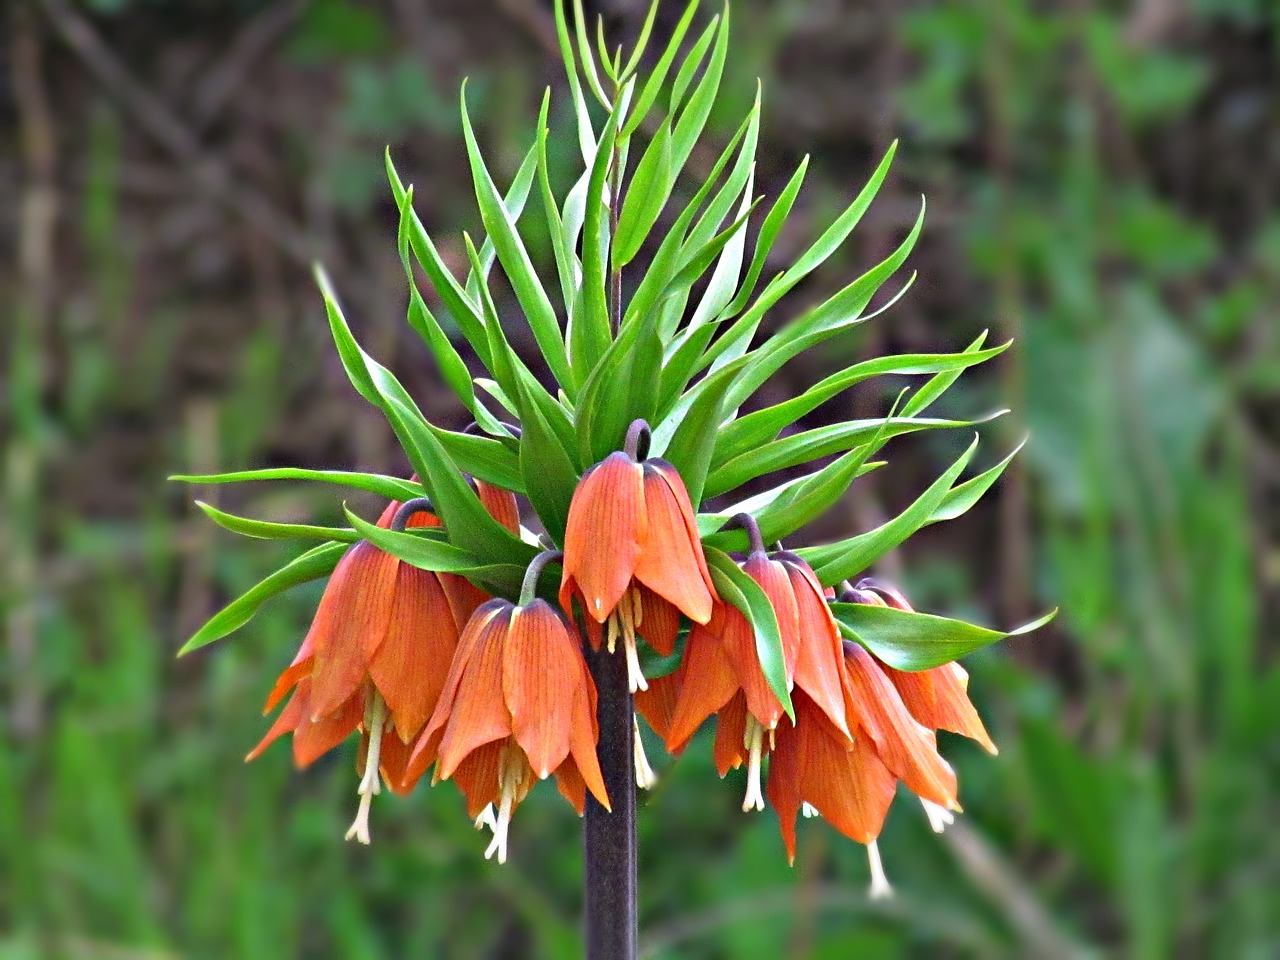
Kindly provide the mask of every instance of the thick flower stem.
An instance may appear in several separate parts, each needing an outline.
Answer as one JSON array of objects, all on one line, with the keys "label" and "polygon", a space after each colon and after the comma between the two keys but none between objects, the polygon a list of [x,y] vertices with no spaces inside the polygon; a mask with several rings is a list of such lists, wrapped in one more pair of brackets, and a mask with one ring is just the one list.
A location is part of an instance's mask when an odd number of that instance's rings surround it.
[{"label": "thick flower stem", "polygon": [[622,649],[611,654],[605,646],[594,652],[589,647],[584,651],[598,693],[599,760],[612,812],[606,811],[589,793],[586,799],[584,834],[585,872],[585,931],[588,960],[634,960],[637,954],[637,887],[636,792],[634,753],[635,720],[626,662]]}]

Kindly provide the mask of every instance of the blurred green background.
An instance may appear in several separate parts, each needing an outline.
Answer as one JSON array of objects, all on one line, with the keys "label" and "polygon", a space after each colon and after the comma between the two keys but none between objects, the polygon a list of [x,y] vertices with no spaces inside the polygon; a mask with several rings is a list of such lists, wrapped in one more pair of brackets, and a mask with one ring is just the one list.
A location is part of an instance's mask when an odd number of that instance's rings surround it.
[{"label": "blurred green background", "polygon": [[[735,42],[708,149],[732,133],[762,77],[766,104],[756,190],[775,197],[803,153],[814,154],[809,181],[767,270],[780,269],[856,191],[893,138],[902,140],[893,177],[845,250],[787,303],[794,309],[881,258],[909,228],[923,191],[931,212],[911,263],[921,280],[895,309],[822,355],[796,362],[756,399],[775,400],[861,355],[960,349],[984,329],[1018,345],[948,393],[952,414],[1012,406],[986,433],[985,467],[1030,431],[1033,441],[988,499],[963,520],[927,529],[880,569],[925,609],[1009,627],[1050,606],[1063,608],[1052,627],[970,659],[973,695],[1003,750],[995,760],[954,737],[942,745],[960,771],[966,815],[940,839],[902,797],[880,842],[897,897],[869,903],[864,851],[816,821],[804,825],[796,867],[787,867],[773,814],[740,814],[741,772],[718,783],[704,741],[668,770],[641,813],[641,935],[646,956],[686,958],[1015,957],[1280,957],[1280,671],[1275,640],[1280,559],[1280,14],[1270,0],[962,0],[946,4],[845,0],[739,1],[733,8]],[[565,175],[577,154],[546,0],[4,0],[0,19],[0,316],[3,320],[1,569],[0,958],[324,957],[569,958],[579,955],[580,824],[545,784],[516,815],[509,865],[489,864],[452,787],[378,802],[371,849],[340,842],[356,801],[351,745],[299,775],[281,746],[248,768],[241,759],[265,728],[259,704],[304,632],[320,586],[278,599],[237,636],[179,662],[172,654],[204,618],[290,553],[219,532],[189,507],[189,495],[272,519],[341,516],[335,491],[291,486],[175,490],[166,473],[287,464],[408,472],[385,425],[352,392],[332,351],[308,264],[323,259],[367,348],[395,369],[441,423],[463,425],[425,350],[404,324],[405,294],[380,151],[388,143],[444,253],[462,264],[461,228],[479,233],[455,108],[464,75],[494,171],[509,179],[529,143],[543,85],[552,85]],[[930,438],[891,444],[891,466],[862,480],[817,537],[863,530],[911,500],[967,438]],[[599,0],[611,38],[631,41],[644,17],[638,2]],[[845,414],[879,415],[900,385],[885,382],[832,402]],[[659,36],[671,30],[682,3],[660,12]]]}]

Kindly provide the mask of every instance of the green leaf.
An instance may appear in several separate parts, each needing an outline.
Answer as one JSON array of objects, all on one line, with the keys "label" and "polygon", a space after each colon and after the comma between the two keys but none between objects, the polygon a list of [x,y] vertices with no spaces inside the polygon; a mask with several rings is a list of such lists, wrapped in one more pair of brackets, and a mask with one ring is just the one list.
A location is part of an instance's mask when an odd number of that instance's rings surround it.
[{"label": "green leaf", "polygon": [[597,74],[590,43],[586,31],[585,18],[582,6],[581,0],[574,0],[575,29],[578,46],[578,52],[581,59],[585,78],[589,87],[598,100],[606,109],[610,109],[611,105]]},{"label": "green leaf", "polygon": [[464,84],[460,100],[463,131],[482,220],[488,234],[493,241],[497,256],[505,271],[541,352],[558,382],[568,390],[573,385],[565,346],[555,312],[538,277],[520,236],[503,205],[502,199],[484,163],[466,108],[466,90]]},{"label": "green leaf", "polygon": [[518,494],[525,493],[519,461],[518,448],[513,437],[510,441],[511,447],[501,440],[477,435],[450,431],[425,421],[427,427],[441,444],[463,473]]},{"label": "green leaf", "polygon": [[739,315],[754,291],[770,251],[788,216],[804,180],[810,157],[806,154],[788,183],[771,207],[762,224],[757,239],[752,260],[742,285],[734,299],[725,309],[719,319],[726,319]]},{"label": "green leaf", "polygon": [[[740,513],[747,513],[757,518],[777,501],[792,502],[795,488],[816,477],[831,465],[821,470],[794,478],[711,513],[702,513],[697,516],[697,523],[700,535],[722,549],[732,550],[746,542],[745,532],[739,540],[735,531],[720,532],[723,525],[731,518]],[[871,461],[864,464],[853,479],[886,465],[888,461]]]},{"label": "green leaf", "polygon": [[[673,32],[670,41],[635,101],[632,114],[623,126],[621,136],[627,139],[644,120],[660,92],[699,3],[699,0],[690,0],[681,18]],[[639,44],[631,62],[623,72],[624,78],[631,74],[640,53]],[[651,12],[658,6],[655,0]]]},{"label": "green leaf", "polygon": [[410,246],[417,261],[427,275],[432,285],[457,324],[464,337],[476,352],[486,367],[492,371],[484,327],[484,322],[476,306],[445,264],[417,215],[405,202],[408,194],[396,171],[388,148],[385,154],[385,165],[390,185],[399,210],[408,212],[410,221],[408,229]]},{"label": "green leaf", "polygon": [[377,474],[315,470],[299,468],[269,468],[264,469],[201,475],[174,475],[167,478],[172,481],[201,484],[212,484],[276,480],[298,480],[323,482],[367,491],[391,500],[402,501],[422,496],[424,491],[418,483]]},{"label": "green leaf", "polygon": [[[958,378],[966,367],[962,366],[948,369],[943,369],[910,397],[903,411],[905,416],[915,416],[922,412],[945,392]],[[984,330],[965,350],[961,356],[978,354],[988,332]],[[1001,352],[1013,342],[1009,342],[992,350]],[[992,351],[982,351],[987,354]]]},{"label": "green leaf", "polygon": [[798,395],[778,404],[748,414],[727,425],[720,433],[714,462],[719,464],[737,455],[756,449],[774,439],[782,430],[845,390],[872,377],[918,375],[965,369],[1002,353],[1010,344],[978,352],[971,350],[957,354],[915,354],[878,357],[855,364],[831,375]]},{"label": "green leaf", "polygon": [[802,548],[795,551],[811,565],[823,586],[833,585],[860,574],[886,553],[903,542],[924,524],[941,505],[954,482],[963,471],[975,452],[978,441],[977,436],[962,455],[915,501],[896,517],[875,529],[833,544],[810,548]]},{"label": "green leaf", "polygon": [[652,0],[640,33],[628,62],[619,73],[619,80],[624,81],[634,72],[650,37],[658,8],[658,0]]},{"label": "green leaf", "polygon": [[550,102],[550,88],[545,91],[540,111],[537,141],[539,183],[548,232],[551,239],[566,316],[573,316],[581,267],[575,252],[566,242],[563,223],[550,182],[550,169],[547,156],[548,119]]},{"label": "green leaf", "polygon": [[252,619],[264,602],[284,591],[297,585],[329,575],[348,548],[347,543],[328,543],[313,548],[265,578],[212,617],[179,649],[178,656],[182,656],[228,635]]},{"label": "green leaf", "polygon": [[665,440],[665,430],[655,435],[655,447],[677,469],[684,481],[695,511],[702,500],[718,430],[722,421],[724,397],[738,371],[738,366],[724,368],[706,379],[687,408],[678,419],[666,420],[664,424],[676,424],[669,441]]},{"label": "green leaf", "polygon": [[380,549],[415,567],[431,571],[458,573],[499,592],[510,593],[519,589],[525,567],[515,563],[487,563],[483,558],[468,550],[450,543],[438,528],[417,528],[400,532],[369,524],[347,510],[347,515],[356,531],[361,537]]},{"label": "green leaf", "polygon": [[574,461],[539,409],[526,392],[522,392],[522,434],[520,442],[520,463],[527,495],[548,533],[557,545],[563,545],[569,505],[578,482],[578,472]]},{"label": "green leaf", "polygon": [[716,38],[720,22],[720,15],[715,15],[690,49],[674,79],[668,102],[670,114],[674,115],[680,108],[689,86],[701,65],[710,44]]},{"label": "green leaf", "polygon": [[[881,309],[866,316],[863,312],[878,289],[901,265],[912,250],[922,228],[924,212],[923,207],[914,227],[908,236],[890,256],[816,308],[787,323],[751,354],[753,360],[736,385],[729,407],[735,410],[790,359],[874,317],[891,307],[910,285],[914,277]],[[723,356],[735,356],[739,348],[721,351]]]},{"label": "green leaf", "polygon": [[850,450],[878,437],[881,443],[892,437],[931,429],[947,429],[972,426],[979,421],[892,417],[848,421],[796,433],[747,451],[712,470],[707,482],[706,496],[716,496],[734,489],[761,475],[816,460],[821,457]]},{"label": "green leaf", "polygon": [[727,554],[713,547],[706,547],[705,552],[713,583],[721,599],[738,609],[753,625],[760,666],[772,690],[793,722],[795,717],[790,695],[790,684],[787,676],[781,638],[775,613],[763,589]]},{"label": "green leaf", "polygon": [[1026,443],[1027,439],[1023,439],[1006,458],[982,473],[956,486],[949,491],[927,520],[929,524],[958,518],[968,511],[983,496]]},{"label": "green leaf", "polygon": [[720,338],[713,349],[706,354],[698,368],[710,364],[714,367],[721,354],[727,351],[742,352],[750,341],[762,317],[786,293],[824,262],[840,247],[868,209],[888,171],[896,150],[896,141],[890,148],[860,193],[843,213],[795,263],[768,285],[751,308],[733,323]]},{"label": "green leaf", "polygon": [[672,174],[673,159],[670,120],[664,120],[641,158],[629,183],[622,206],[612,252],[613,269],[620,269],[635,257],[668,200],[675,178]]},{"label": "green leaf", "polygon": [[580,147],[584,161],[589,167],[594,150],[595,136],[585,99],[583,95],[572,42],[565,19],[563,0],[556,0],[553,4],[554,18],[558,42],[573,100]]},{"label": "green leaf", "polygon": [[879,605],[850,603],[832,603],[831,608],[843,636],[860,644],[889,666],[899,670],[916,671],[931,669],[954,661],[967,654],[1001,640],[1034,631],[1054,618],[1056,609],[1032,622],[1007,632],[998,631],[951,619]]},{"label": "green leaf", "polygon": [[[537,170],[538,149],[536,140],[522,162],[503,201],[503,206],[511,222],[517,222],[522,214]],[[473,301],[478,300],[479,286],[487,280],[496,255],[493,239],[486,236],[480,251],[481,270],[478,274],[474,269],[469,273],[466,285],[466,291]]]},{"label": "green leaf", "polygon": [[325,302],[335,343],[349,377],[362,395],[382,410],[419,477],[450,537],[465,541],[474,552],[488,560],[526,562],[532,558],[533,547],[522,542],[490,516],[403,387],[390,372],[364,353],[354,339],[339,308],[323,269],[316,267],[316,273]]},{"label": "green leaf", "polygon": [[351,529],[300,524],[278,523],[248,518],[226,513],[204,502],[196,500],[195,505],[217,524],[234,533],[260,539],[315,539],[334,541],[353,542],[361,538]]},{"label": "green leaf", "polygon": [[583,281],[577,309],[573,314],[570,331],[570,354],[576,395],[612,340],[606,271],[609,215],[604,195],[608,173],[613,156],[618,115],[616,111],[610,115],[603,130],[592,166],[586,197],[582,246]]}]

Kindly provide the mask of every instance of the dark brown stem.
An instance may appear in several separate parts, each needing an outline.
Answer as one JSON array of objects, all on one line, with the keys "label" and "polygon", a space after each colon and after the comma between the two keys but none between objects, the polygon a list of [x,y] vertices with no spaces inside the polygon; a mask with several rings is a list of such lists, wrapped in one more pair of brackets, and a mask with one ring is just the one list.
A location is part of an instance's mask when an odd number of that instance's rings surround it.
[{"label": "dark brown stem", "polygon": [[757,521],[750,514],[744,513],[735,514],[724,526],[722,530],[728,530],[736,528],[740,528],[746,531],[748,535],[750,552],[753,554],[766,552],[762,536]]},{"label": "dark brown stem", "polygon": [[389,528],[396,532],[404,532],[408,521],[414,514],[421,512],[430,512],[434,510],[430,500],[424,496],[404,502],[398,509],[394,515]]},{"label": "dark brown stem", "polygon": [[[584,885],[586,957],[590,960],[636,960],[638,939],[637,890],[636,790],[634,751],[635,719],[625,655],[621,649],[612,654],[606,645],[593,652],[587,644],[584,652],[597,691],[598,755],[605,787],[613,810],[607,810],[588,792],[586,799],[584,830]],[[647,456],[651,431],[644,420],[635,420],[626,434],[625,450],[634,460]],[[621,270],[613,270],[610,279],[610,312],[612,329],[616,337],[621,321]],[[610,206],[610,239],[616,236],[621,183],[620,158],[615,151],[615,174]]]}]

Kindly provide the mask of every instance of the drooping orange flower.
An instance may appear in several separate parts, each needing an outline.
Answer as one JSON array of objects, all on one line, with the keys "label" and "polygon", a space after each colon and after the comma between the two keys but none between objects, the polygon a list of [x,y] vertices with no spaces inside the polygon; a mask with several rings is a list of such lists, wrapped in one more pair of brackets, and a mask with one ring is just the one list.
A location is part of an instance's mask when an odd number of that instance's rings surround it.
[{"label": "drooping orange flower", "polygon": [[[462,627],[488,595],[460,576],[417,569],[366,542],[358,542],[342,556],[327,585],[311,627],[291,665],[279,676],[263,710],[269,714],[292,690],[292,696],[266,735],[245,759],[252,760],[277,738],[292,731],[294,761],[304,768],[358,729],[361,733],[360,762],[364,772],[359,787],[360,807],[347,838],[369,843],[368,814],[372,797],[380,792],[383,777],[394,790],[401,790],[410,742],[418,735],[436,707]],[[400,520],[402,527],[433,527],[441,524],[423,503],[413,502]],[[514,495],[490,487],[487,504],[501,522],[515,511]],[[403,505],[392,501],[377,522],[379,527],[391,528]]]},{"label": "drooping orange flower", "polygon": [[494,839],[485,854],[505,863],[508,831],[512,813],[536,781],[554,774],[560,791],[581,815],[587,789],[608,809],[609,803],[597,757],[596,691],[574,632],[551,604],[539,599],[520,605],[496,598],[479,607],[465,627],[437,707],[412,750],[405,777],[416,778],[438,759],[435,780],[454,778],[467,799],[469,815],[479,818],[486,809],[495,808]]},{"label": "drooping orange flower", "polygon": [[[764,796],[761,789],[762,760],[774,743],[774,733],[785,711],[760,667],[752,624],[735,607],[717,602],[710,622],[691,628],[681,665],[674,673],[655,681],[651,692],[637,694],[637,705],[673,753],[681,751],[707,716],[717,713],[715,756],[721,776],[745,762],[748,767],[748,786],[742,809],[764,809]],[[788,685],[806,693],[806,700],[820,710],[847,745],[851,738],[842,679],[840,637],[813,571],[796,555],[782,551],[772,558],[765,553],[753,520],[746,520],[754,544],[741,568],[764,589],[777,618]]]},{"label": "drooping orange flower", "polygon": [[[914,718],[930,730],[944,730],[962,735],[977,742],[993,755],[998,751],[968,695],[968,672],[957,662],[953,661],[930,669],[919,671],[901,671],[880,663],[882,670],[888,675]],[[899,590],[880,581],[865,577],[847,595],[852,602],[877,603],[908,611],[914,610]]]},{"label": "drooping orange flower", "polygon": [[597,650],[601,641],[601,625],[607,624],[608,649],[613,653],[619,634],[623,637],[632,692],[646,687],[647,682],[640,667],[635,639],[637,630],[659,653],[670,654],[678,627],[677,610],[699,625],[709,622],[716,596],[697,529],[694,510],[680,475],[672,465],[660,459],[639,459],[639,443],[647,444],[647,426],[638,420],[629,431],[625,450],[611,454],[586,472],[573,495],[567,520],[562,581],[559,594],[560,606],[571,616],[573,597],[579,598],[591,642]]}]

